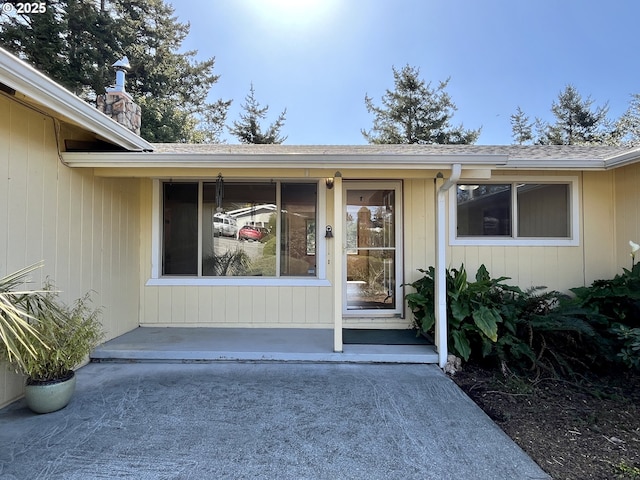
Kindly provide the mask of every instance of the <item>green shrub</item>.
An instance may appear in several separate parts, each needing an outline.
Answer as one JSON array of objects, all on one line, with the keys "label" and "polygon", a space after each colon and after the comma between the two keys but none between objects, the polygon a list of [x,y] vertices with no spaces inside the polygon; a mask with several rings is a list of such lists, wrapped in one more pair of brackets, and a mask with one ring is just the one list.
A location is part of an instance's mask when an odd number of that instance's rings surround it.
[{"label": "green shrub", "polygon": [[[450,352],[466,360],[494,361],[504,369],[539,372],[543,370],[554,374],[569,375],[577,367],[587,368],[597,357],[598,334],[585,319],[585,311],[570,302],[567,296],[554,291],[544,291],[544,287],[536,287],[524,292],[518,287],[505,284],[506,276],[492,279],[484,264],[479,268],[473,281],[469,281],[463,265],[459,270],[451,269],[446,273],[447,300],[448,341]],[[417,291],[407,295],[406,299],[414,315],[415,327],[431,335],[435,328],[434,267],[427,270],[420,270],[425,276],[409,285]]]},{"label": "green shrub", "polygon": [[640,327],[640,262],[630,270],[623,269],[623,273],[616,275],[613,279],[605,280],[597,280],[587,287],[580,287],[569,289],[575,294],[577,304],[604,316],[610,323],[617,322],[624,324],[630,327]]},{"label": "green shrub", "polygon": [[623,324],[616,323],[612,326],[611,331],[622,344],[617,355],[622,363],[631,368],[640,369],[640,328],[630,328]]},{"label": "green shrub", "polygon": [[[521,294],[520,288],[502,284],[507,277],[492,279],[484,265],[480,267],[473,282],[468,282],[466,271],[463,264],[460,269],[447,270],[446,280],[447,290],[447,310],[449,347],[454,354],[468,361],[473,354],[481,354],[484,358],[492,351],[493,345],[498,339],[499,324],[503,322],[503,315],[510,313],[504,307],[504,298],[512,294]],[[424,277],[409,285],[417,291],[406,296],[407,302],[413,313],[415,326],[424,332],[432,334],[435,324],[434,305],[435,269],[431,267],[427,270],[418,270],[424,273]]]},{"label": "green shrub", "polygon": [[640,264],[635,264],[631,270],[623,269],[623,274],[617,274],[614,278],[606,280],[596,280],[590,286],[571,289],[575,296],[573,303],[578,307],[586,311],[585,320],[589,322],[601,337],[601,348],[604,359],[610,363],[620,362],[629,367],[640,367],[639,349],[640,325]]}]

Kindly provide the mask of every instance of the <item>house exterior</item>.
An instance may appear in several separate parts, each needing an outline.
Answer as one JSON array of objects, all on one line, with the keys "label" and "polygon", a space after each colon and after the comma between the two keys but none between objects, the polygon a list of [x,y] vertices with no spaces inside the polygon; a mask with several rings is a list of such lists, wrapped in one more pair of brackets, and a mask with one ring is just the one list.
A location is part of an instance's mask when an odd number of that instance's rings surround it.
[{"label": "house exterior", "polygon": [[[140,326],[195,327],[329,328],[334,330],[334,351],[342,351],[342,328],[408,328],[412,323],[403,285],[420,278],[417,269],[436,265],[442,285],[445,267],[465,265],[470,272],[484,263],[493,276],[508,276],[521,287],[540,286],[562,290],[612,276],[630,264],[628,240],[640,240],[640,150],[617,147],[388,145],[336,146],[150,144],[2,49],[0,54],[0,276],[44,259],[42,278],[51,277],[68,301],[94,290],[94,302],[101,306],[108,340]],[[2,369],[0,373],[0,407],[22,394],[22,379]],[[436,341],[441,367],[447,356],[444,290],[440,289]],[[247,235],[225,234],[215,219],[232,218]]]}]

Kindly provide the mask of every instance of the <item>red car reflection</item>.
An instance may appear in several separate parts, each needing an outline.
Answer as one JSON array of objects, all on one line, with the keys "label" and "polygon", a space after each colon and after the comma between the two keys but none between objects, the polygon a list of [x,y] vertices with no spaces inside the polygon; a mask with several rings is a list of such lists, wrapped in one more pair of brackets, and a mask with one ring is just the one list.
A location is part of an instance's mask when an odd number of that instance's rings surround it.
[{"label": "red car reflection", "polygon": [[266,231],[262,228],[253,226],[245,225],[240,230],[238,233],[238,240],[246,240],[259,241],[266,235]]}]

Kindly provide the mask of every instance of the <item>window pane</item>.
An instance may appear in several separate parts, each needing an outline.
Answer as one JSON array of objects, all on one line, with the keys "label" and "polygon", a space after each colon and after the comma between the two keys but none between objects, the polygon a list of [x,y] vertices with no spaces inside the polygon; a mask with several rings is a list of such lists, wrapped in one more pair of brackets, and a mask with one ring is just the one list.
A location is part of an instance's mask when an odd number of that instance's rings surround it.
[{"label": "window pane", "polygon": [[347,310],[373,309],[395,309],[395,251],[391,249],[385,250],[359,250],[357,254],[347,256]]},{"label": "window pane", "polygon": [[457,188],[457,237],[472,236],[511,236],[511,184],[460,184]]},{"label": "window pane", "polygon": [[197,275],[198,255],[198,183],[164,183],[163,188],[163,275]]},{"label": "window pane", "polygon": [[317,184],[303,183],[305,184],[283,183],[281,187],[281,217],[280,274],[284,276],[315,276],[316,272],[316,198]]},{"label": "window pane", "polygon": [[347,190],[347,203],[346,224],[347,246],[349,253],[354,253],[356,248],[391,248],[395,247],[394,196],[395,190]]},{"label": "window pane", "polygon": [[565,184],[518,184],[517,189],[518,219],[518,237],[555,237],[568,238],[570,234],[569,210],[570,206],[569,193],[569,185]]},{"label": "window pane", "polygon": [[204,276],[275,276],[276,187],[276,183],[232,183],[226,182],[220,191],[215,182],[205,182],[203,186],[203,248],[202,271]]}]

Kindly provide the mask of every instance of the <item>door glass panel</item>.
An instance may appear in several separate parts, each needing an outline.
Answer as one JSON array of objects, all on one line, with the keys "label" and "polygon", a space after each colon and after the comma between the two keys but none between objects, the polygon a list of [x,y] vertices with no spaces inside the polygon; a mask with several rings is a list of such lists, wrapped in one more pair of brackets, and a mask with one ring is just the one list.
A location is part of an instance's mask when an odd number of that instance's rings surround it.
[{"label": "door glass panel", "polygon": [[395,191],[391,189],[349,189],[346,193],[346,217],[345,221],[347,262],[346,297],[347,310],[396,309],[396,282],[395,273],[396,267],[395,228]]}]

